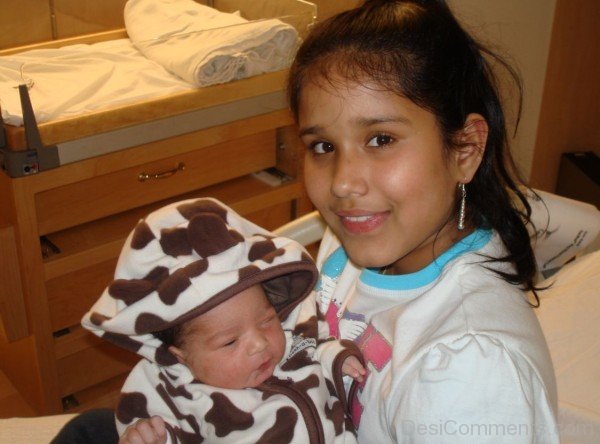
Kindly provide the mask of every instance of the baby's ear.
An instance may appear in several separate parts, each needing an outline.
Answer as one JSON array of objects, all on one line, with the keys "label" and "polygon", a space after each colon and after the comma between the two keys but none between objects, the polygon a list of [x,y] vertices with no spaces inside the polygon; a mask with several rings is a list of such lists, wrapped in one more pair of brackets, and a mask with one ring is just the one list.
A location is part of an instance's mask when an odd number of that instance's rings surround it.
[{"label": "baby's ear", "polygon": [[468,115],[464,125],[457,135],[456,139],[457,145],[455,152],[455,161],[458,175],[457,179],[462,182],[470,182],[478,168],[482,160],[486,145],[488,134],[488,124],[484,117],[479,114],[473,113]]},{"label": "baby's ear", "polygon": [[175,356],[180,364],[185,364],[185,356],[184,351],[180,349],[172,345],[168,347],[169,352]]}]

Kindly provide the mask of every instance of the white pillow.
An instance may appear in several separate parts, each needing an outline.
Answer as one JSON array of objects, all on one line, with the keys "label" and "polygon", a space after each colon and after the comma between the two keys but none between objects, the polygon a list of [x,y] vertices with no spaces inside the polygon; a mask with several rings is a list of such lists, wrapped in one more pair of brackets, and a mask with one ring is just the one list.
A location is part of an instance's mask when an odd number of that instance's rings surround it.
[{"label": "white pillow", "polygon": [[562,266],[591,244],[597,238],[600,231],[600,212],[594,205],[574,200],[543,191],[535,190],[539,197],[527,194],[528,200],[532,208],[532,220],[536,233],[532,233],[534,238],[533,245],[539,271],[546,275]]}]

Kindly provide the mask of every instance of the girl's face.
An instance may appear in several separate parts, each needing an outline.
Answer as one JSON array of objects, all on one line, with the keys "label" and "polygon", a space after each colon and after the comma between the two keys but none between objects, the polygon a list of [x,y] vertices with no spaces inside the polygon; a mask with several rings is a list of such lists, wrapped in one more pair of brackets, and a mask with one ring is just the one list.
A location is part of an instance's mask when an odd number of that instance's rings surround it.
[{"label": "girl's face", "polygon": [[224,388],[238,389],[258,386],[273,374],[276,365],[282,360],[285,349],[285,337],[279,318],[260,285],[256,285],[243,291],[207,312],[189,321],[185,327],[185,336],[181,348],[171,346],[170,350],[178,357],[179,361],[187,365],[197,379],[208,385]]},{"label": "girl's face", "polygon": [[456,227],[454,209],[458,183],[471,174],[462,167],[459,152],[445,153],[441,134],[434,115],[407,99],[368,84],[362,85],[338,79],[336,83],[320,82],[306,82],[301,93],[298,120],[301,138],[307,149],[305,161],[305,182],[309,197],[340,240],[353,262],[362,267],[379,267],[390,266],[392,272],[399,274],[417,271],[425,266],[462,236]]}]

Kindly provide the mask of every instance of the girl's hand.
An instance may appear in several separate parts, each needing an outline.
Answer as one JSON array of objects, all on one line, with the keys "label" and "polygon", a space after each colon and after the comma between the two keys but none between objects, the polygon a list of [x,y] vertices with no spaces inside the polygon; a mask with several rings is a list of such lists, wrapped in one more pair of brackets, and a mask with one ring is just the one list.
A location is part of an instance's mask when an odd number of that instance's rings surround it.
[{"label": "girl's hand", "polygon": [[141,419],[127,428],[124,434],[120,437],[119,444],[165,444],[167,440],[167,434],[165,422],[160,416],[154,416],[148,419]]},{"label": "girl's hand", "polygon": [[360,362],[355,356],[350,356],[346,358],[342,366],[342,372],[343,374],[351,377],[357,381],[361,383],[364,381],[367,371]]}]

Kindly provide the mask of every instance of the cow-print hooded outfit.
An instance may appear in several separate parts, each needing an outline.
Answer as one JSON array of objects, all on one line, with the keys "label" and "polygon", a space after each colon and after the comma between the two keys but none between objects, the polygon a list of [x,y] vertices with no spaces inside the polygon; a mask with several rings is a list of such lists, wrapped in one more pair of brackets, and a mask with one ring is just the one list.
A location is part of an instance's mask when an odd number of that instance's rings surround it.
[{"label": "cow-print hooded outfit", "polygon": [[[219,201],[206,198],[178,202],[155,211],[139,222],[126,241],[117,265],[114,279],[82,320],[83,326],[103,338],[139,354],[144,358],[134,368],[126,380],[116,412],[116,423],[120,435],[138,419],[158,415],[166,421],[170,442],[195,443],[337,443],[356,442],[353,427],[347,416],[340,365],[349,354],[361,355],[347,343],[339,343],[339,352],[327,368],[316,361],[317,339],[317,312],[312,291],[317,277],[317,268],[302,246],[288,238],[278,237],[243,218]],[[155,333],[200,315],[243,290],[260,283],[280,317],[286,338],[285,355],[270,378],[257,388],[237,389],[214,388],[195,379],[188,367],[177,360]],[[323,345],[331,349],[332,342]]]}]

